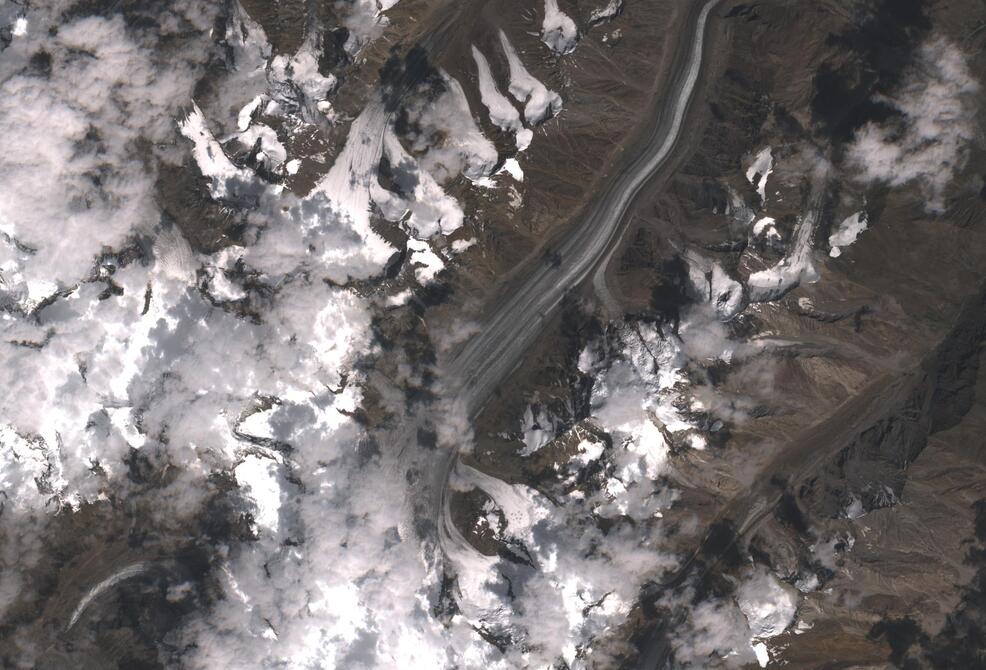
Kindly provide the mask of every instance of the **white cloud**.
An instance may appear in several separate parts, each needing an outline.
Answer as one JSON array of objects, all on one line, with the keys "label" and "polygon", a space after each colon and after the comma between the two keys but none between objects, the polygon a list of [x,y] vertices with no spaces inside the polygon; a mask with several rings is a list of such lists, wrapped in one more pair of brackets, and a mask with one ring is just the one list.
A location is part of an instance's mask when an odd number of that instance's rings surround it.
[{"label": "white cloud", "polygon": [[252,123],[245,131],[238,134],[237,139],[247,148],[252,149],[259,140],[261,153],[260,159],[264,161],[268,168],[276,168],[285,161],[287,155],[285,147],[280,141],[275,131],[268,126],[261,123]]},{"label": "white cloud", "polygon": [[308,39],[291,59],[284,55],[279,55],[273,58],[269,65],[270,76],[276,80],[291,80],[313,101],[322,101],[335,88],[337,81],[333,75],[322,75],[318,69],[318,55],[314,44]]},{"label": "white cloud", "polygon": [[670,606],[689,612],[685,623],[670,633],[676,666],[686,668],[739,668],[756,661],[756,656],[749,643],[749,630],[742,613],[733,602],[715,599],[705,600],[694,606],[683,598]]},{"label": "white cloud", "polygon": [[[378,277],[396,249],[374,231],[373,207],[387,207],[415,237],[409,246],[423,282],[440,261],[434,239],[462,225],[463,211],[439,186],[448,178],[488,176],[497,161],[496,151],[478,130],[459,82],[446,76],[447,92],[411,110],[427,135],[409,151],[400,145],[379,99],[372,96],[351,126],[343,149],[309,195],[301,197],[269,184],[229,159],[218,139],[234,128],[262,141],[273,162],[296,160],[251,118],[258,109],[300,126],[304,110],[291,108],[283,92],[290,77],[312,98],[331,95],[329,77],[315,76],[305,52],[267,69],[271,51],[262,30],[235,4],[229,32],[230,69],[201,108],[191,98],[210,53],[213,17],[174,2],[159,19],[163,36],[198,35],[179,58],[117,18],[76,18],[46,42],[54,63],[48,80],[22,72],[51,16],[29,16],[31,30],[8,48],[0,65],[0,124],[14,148],[0,157],[0,222],[5,299],[13,308],[1,314],[0,484],[8,497],[0,521],[0,613],[25,592],[24,572],[38,557],[53,502],[72,508],[110,493],[124,501],[134,492],[125,459],[135,450],[159,461],[175,479],[153,495],[153,507],[165,528],[182,533],[203,510],[210,473],[235,473],[244,510],[252,511],[257,540],[222,549],[220,583],[224,598],[193,616],[175,635],[184,656],[166,660],[189,667],[514,667],[570,660],[623,620],[639,593],[640,579],[670,564],[653,536],[625,523],[601,532],[593,512],[638,509],[648,524],[672,496],[647,479],[663,472],[666,445],[655,423],[640,410],[625,420],[613,405],[598,412],[630,438],[616,454],[588,441],[578,456],[583,467],[605,460],[613,487],[590,499],[572,498],[561,513],[536,491],[469,477],[511,516],[510,539],[525,544],[539,568],[536,573],[469,553],[459,556],[462,614],[436,619],[441,570],[434,546],[420,541],[409,513],[407,473],[398,455],[375,447],[355,417],[363,400],[361,363],[374,353],[369,295],[347,287],[351,280]],[[155,161],[181,166],[190,153],[215,197],[234,210],[241,194],[255,198],[241,243],[210,255],[197,252],[161,216],[155,200]],[[637,343],[606,371],[610,390],[628,380],[625,396],[648,404],[647,391],[668,389]],[[524,96],[527,121],[539,121],[560,107],[560,99],[531,77],[513,56],[511,94]],[[471,627],[492,611],[510,618],[491,620],[526,640],[503,656]],[[351,6],[355,48],[383,26],[378,13],[391,5],[373,0]],[[376,168],[384,155],[417,180],[400,198],[380,192]],[[468,427],[455,415],[439,428],[440,440],[468,440]],[[512,574],[517,599],[508,602],[503,575]],[[647,406],[663,422],[675,418],[666,406]],[[656,347],[659,334],[649,330],[641,338]]]},{"label": "white cloud", "polygon": [[507,522],[498,537],[530,561],[530,565],[479,555],[453,527],[443,546],[453,562],[459,587],[456,600],[467,620],[496,634],[509,635],[513,641],[505,653],[506,667],[549,667],[561,659],[570,665],[579,663],[583,654],[590,655],[598,640],[622,624],[637,598],[643,579],[672,564],[671,558],[659,551],[660,536],[656,528],[642,533],[639,525],[616,522],[603,534],[589,504],[577,495],[554,501],[523,485],[512,485],[459,463],[451,484],[458,490],[480,489],[492,499],[492,509]]},{"label": "white cloud", "polygon": [[450,178],[461,173],[471,180],[478,180],[489,175],[497,161],[498,157],[495,147],[482,133],[472,115],[467,99],[460,83],[443,71],[441,75],[447,89],[434,99],[418,97],[408,105],[409,116],[421,129],[420,133],[411,138],[411,150],[420,156],[420,164],[441,184]]},{"label": "white cloud", "polygon": [[896,108],[903,117],[881,125],[869,123],[857,132],[848,151],[848,161],[860,171],[859,178],[865,181],[882,181],[894,187],[915,181],[919,183],[927,200],[926,209],[931,212],[943,212],[946,187],[966,162],[970,143],[974,140],[976,131],[973,95],[979,90],[979,84],[970,71],[965,59],[958,47],[944,38],[936,38],[924,44],[918,52],[916,62],[902,87],[892,97],[880,99]]},{"label": "white cloud", "polygon": [[691,604],[694,594],[691,588],[664,598],[664,605],[687,613],[684,622],[671,632],[676,667],[693,668],[741,668],[755,662],[763,666],[769,663],[770,655],[765,641],[782,633],[794,623],[799,596],[794,588],[778,580],[776,576],[760,567],[749,570],[740,580],[733,598],[711,596],[697,604]]},{"label": "white cloud", "polygon": [[[0,242],[0,270],[3,274],[3,298],[27,310],[60,288],[68,288],[89,275],[95,257],[104,247],[119,248],[132,233],[152,227],[158,218],[153,199],[154,174],[148,170],[138,142],[163,143],[170,140],[174,129],[168,111],[177,111],[178,102],[187,99],[206,54],[192,47],[168,68],[159,70],[153,59],[152,44],[127,30],[121,18],[84,17],[61,26],[56,36],[49,38],[28,34],[5,50],[0,73],[0,131],[6,139],[0,165],[0,229],[8,238]],[[42,44],[51,57],[51,74],[46,78],[31,74],[21,66]]]},{"label": "white cloud", "polygon": [[756,571],[741,583],[736,595],[738,606],[746,617],[753,639],[760,640],[774,637],[784,632],[793,622],[797,607],[797,593],[794,588],[778,580],[773,574],[761,569]]},{"label": "white cloud", "polygon": [[[0,409],[0,485],[5,512],[0,517],[3,575],[0,581],[0,616],[21,595],[22,575],[39,559],[41,532],[53,511],[98,498],[109,480],[126,487],[124,458],[134,436],[125,398],[147,330],[139,317],[150,268],[138,260],[125,265],[118,252],[127,247],[141,257],[134,236],[151,233],[160,219],[154,200],[154,161],[165,157],[174,138],[173,116],[190,94],[208,56],[208,40],[203,38],[213,18],[200,7],[176,1],[154,32],[128,27],[121,17],[82,16],[60,24],[57,33],[40,28],[54,24],[66,8],[63,2],[38,5],[24,17],[25,32],[5,50],[0,63],[0,130],[5,136],[5,150],[0,157],[0,299],[6,308],[0,319],[0,349],[5,362],[0,375],[6,390]],[[50,56],[50,72],[40,72],[24,66],[40,48]],[[162,43],[178,48],[160,68]],[[111,282],[125,295],[99,299]],[[172,516],[181,519],[186,510],[176,505]]]},{"label": "white cloud", "polygon": [[[395,250],[371,229],[371,189],[388,130],[386,116],[371,98],[334,166],[307,198],[271,186],[230,162],[209,126],[236,125],[236,111],[258,96],[272,97],[262,66],[269,51],[259,27],[232,31],[236,86],[218,86],[218,107],[234,115],[217,123],[197,107],[181,118],[208,56],[213,21],[172,3],[161,20],[163,36],[182,30],[200,38],[177,57],[161,58],[154,40],[128,29],[121,17],[75,19],[44,43],[53,59],[50,80],[25,74],[23,64],[37,50],[33,30],[7,49],[0,64],[0,124],[11,144],[0,160],[0,217],[4,300],[15,308],[0,314],[0,380],[6,391],[0,405],[0,484],[6,497],[0,523],[0,616],[24,592],[24,573],[38,559],[47,518],[61,505],[77,506],[111,492],[124,501],[131,491],[125,459],[135,448],[166,462],[174,483],[152,495],[163,525],[177,531],[202,512],[210,472],[235,472],[256,523],[257,543],[231,548],[224,575],[225,598],[190,622],[179,637],[195,646],[184,660],[189,667],[443,667],[471,657],[477,665],[496,651],[465,625],[448,630],[432,616],[430,599],[438,592],[436,561],[406,523],[404,474],[365,445],[367,437],[353,416],[362,398],[357,360],[373,353],[369,300],[338,284],[379,274]],[[242,246],[199,255],[162,219],[155,202],[155,158],[179,164],[190,151],[218,197],[235,196],[234,184],[258,198]],[[468,149],[457,147],[464,170],[493,164],[474,136]],[[222,302],[250,300],[259,318],[243,318]],[[50,17],[30,15],[32,27],[61,15],[54,7]],[[446,228],[431,221],[421,221],[429,236]],[[200,277],[209,278],[211,301],[200,291]],[[63,291],[49,305],[37,307],[56,290]],[[189,139],[179,136],[176,117]],[[249,18],[233,7],[242,24]]]},{"label": "white cloud", "polygon": [[202,176],[210,178],[210,191],[213,197],[219,199],[238,196],[237,191],[257,181],[253,174],[248,170],[236,167],[225,153],[221,145],[214,137],[198,105],[193,102],[192,109],[184,120],[178,124],[182,134],[193,143],[192,155]]},{"label": "white cloud", "polygon": [[459,203],[445,192],[431,173],[422,168],[421,164],[405,150],[392,128],[388,126],[385,132],[384,152],[393,169],[399,174],[399,187],[403,192],[399,194],[384,189],[377,183],[371,184],[371,195],[385,218],[392,221],[403,221],[409,232],[420,237],[430,237],[440,234],[448,235],[461,227],[464,220],[464,213]]},{"label": "white cloud", "polygon": [[409,237],[407,244],[408,249],[410,252],[410,262],[414,270],[415,276],[419,283],[426,284],[434,280],[435,276],[444,269],[445,265],[441,258],[433,252],[427,242]]},{"label": "white cloud", "polygon": [[351,1],[340,5],[341,23],[350,31],[350,35],[345,45],[345,49],[350,55],[354,55],[367,44],[380,36],[389,23],[388,18],[382,14],[397,4],[400,0],[349,0]]},{"label": "white cloud", "polygon": [[780,235],[775,227],[776,221],[773,217],[764,216],[758,219],[754,223],[751,232],[753,238],[765,237],[768,240],[780,240]]}]

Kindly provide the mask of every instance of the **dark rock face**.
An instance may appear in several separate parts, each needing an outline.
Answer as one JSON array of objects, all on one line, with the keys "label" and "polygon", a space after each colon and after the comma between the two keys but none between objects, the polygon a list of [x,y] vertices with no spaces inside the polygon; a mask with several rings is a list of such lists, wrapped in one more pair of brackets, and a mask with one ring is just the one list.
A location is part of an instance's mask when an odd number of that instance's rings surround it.
[{"label": "dark rock face", "polygon": [[[860,431],[827,467],[831,472],[813,481],[803,497],[814,500],[808,504],[818,514],[836,517],[851,496],[862,499],[864,511],[894,503],[904,490],[907,466],[918,458],[927,444],[929,436],[957,425],[973,405],[974,390],[979,373],[979,357],[986,338],[986,291],[969,298],[957,316],[955,325],[945,338],[922,362],[918,369],[907,372],[889,385],[884,407],[874,416],[875,421],[861,425]],[[811,491],[825,488],[826,492],[819,500]]]},{"label": "dark rock face", "polygon": [[982,664],[986,648],[986,498],[972,505],[976,515],[975,528],[976,543],[969,548],[967,561],[977,569],[973,581],[962,589],[962,601],[955,610],[948,614],[945,625],[939,633],[930,639],[924,634],[915,642],[919,642],[923,653],[934,668],[976,667]]},{"label": "dark rock face", "polygon": [[162,165],[159,172],[158,189],[162,209],[180,230],[193,249],[202,253],[212,253],[237,242],[244,229],[242,209],[216,202],[209,194],[208,181],[196,177],[194,171],[175,166]]},{"label": "dark rock face", "polygon": [[304,40],[307,24],[316,20],[311,11],[313,4],[302,0],[279,0],[272,2],[261,0],[243,0],[242,6],[253,19],[262,26],[267,35],[275,54],[292,54],[296,52]]},{"label": "dark rock face", "polygon": [[250,519],[236,493],[235,481],[214,480],[206,513],[176,534],[174,528],[162,527],[153,510],[157,497],[168,485],[142,454],[130,460],[134,482],[141,492],[131,495],[126,505],[137,513],[124,515],[120,503],[97,503],[54,518],[47,530],[45,559],[33,570],[30,578],[35,588],[8,613],[0,630],[0,659],[6,667],[20,667],[24,658],[18,642],[32,637],[46,644],[34,655],[36,668],[52,669],[73,666],[88,668],[170,668],[182,653],[170,636],[189,615],[208,607],[221,593],[215,581],[215,569],[224,547],[251,541]]},{"label": "dark rock face", "polygon": [[924,0],[881,0],[871,3],[865,3],[857,10],[861,15],[858,24],[845,32],[828,36],[828,42],[841,53],[841,64],[823,63],[815,75],[812,108],[815,122],[821,125],[836,142],[848,141],[856,130],[869,122],[882,122],[898,114],[895,109],[879,99],[879,95],[888,95],[900,82],[903,74],[913,61],[913,53],[932,26],[925,10]]}]

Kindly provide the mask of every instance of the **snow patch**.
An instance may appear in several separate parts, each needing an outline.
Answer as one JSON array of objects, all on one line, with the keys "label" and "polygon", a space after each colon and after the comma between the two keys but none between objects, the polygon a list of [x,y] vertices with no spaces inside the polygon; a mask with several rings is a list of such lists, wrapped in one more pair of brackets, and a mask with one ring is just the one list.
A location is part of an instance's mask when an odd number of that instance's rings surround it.
[{"label": "snow patch", "polygon": [[237,124],[238,130],[242,132],[247,130],[251,124],[253,115],[263,101],[263,96],[257,95],[241,109],[238,115]]},{"label": "snow patch", "polygon": [[766,195],[766,185],[769,177],[773,170],[773,159],[772,152],[770,147],[766,147],[756,154],[746,172],[746,178],[756,189],[760,197],[762,203],[765,199]]},{"label": "snow patch", "polygon": [[561,97],[530,74],[526,68],[504,32],[500,29],[499,36],[501,45],[508,62],[510,75],[509,92],[518,101],[525,104],[524,116],[528,123],[537,124],[560,112],[562,104]]},{"label": "snow patch", "polygon": [[589,16],[589,25],[594,26],[612,19],[619,15],[623,9],[623,0],[610,0],[605,6],[592,10]]},{"label": "snow patch", "polygon": [[503,130],[515,133],[515,140],[518,151],[523,151],[528,147],[533,136],[532,131],[524,128],[519,113],[513,105],[500,91],[496,84],[487,59],[474,45],[472,51],[474,61],[477,67],[479,89],[482,102],[487,108],[491,122]]},{"label": "snow patch", "polygon": [[710,285],[711,301],[720,320],[727,321],[739,314],[746,306],[742,285],[727,274],[718,263],[714,263],[712,270]]},{"label": "snow patch", "polygon": [[193,157],[202,175],[209,178],[211,182],[210,191],[214,198],[221,199],[235,195],[240,185],[249,184],[255,181],[253,174],[247,170],[236,167],[224,152],[222,147],[209,129],[204,116],[198,106],[193,102],[192,109],[184,120],[179,123],[179,129],[184,136],[193,142]]},{"label": "snow patch", "polygon": [[668,336],[657,327],[649,324],[627,325],[618,335],[618,352],[611,359],[588,347],[580,354],[580,370],[595,377],[591,396],[592,418],[603,429],[612,435],[619,446],[613,457],[615,468],[607,484],[606,499],[597,503],[596,512],[602,514],[626,514],[643,519],[657,511],[651,482],[666,471],[669,447],[666,436],[692,428],[674,405],[678,397],[674,387],[685,378],[681,369],[684,359],[676,338]]},{"label": "snow patch", "polygon": [[433,252],[427,242],[409,237],[407,246],[410,251],[410,263],[414,270],[415,277],[420,284],[424,285],[432,282],[439,272],[443,270],[445,266],[441,258]]},{"label": "snow patch", "polygon": [[853,214],[843,220],[835,231],[829,236],[830,256],[834,258],[840,256],[842,252],[842,248],[853,244],[861,233],[867,229],[868,219],[865,211],[861,211]]},{"label": "snow patch", "polygon": [[260,157],[271,169],[280,165],[287,159],[287,153],[285,148],[278,138],[276,132],[267,125],[256,123],[249,126],[247,130],[238,134],[237,139],[246,146],[252,148],[259,142],[261,155]]},{"label": "snow patch", "polygon": [[278,528],[278,517],[281,504],[281,489],[277,473],[278,465],[269,459],[251,455],[245,458],[234,470],[237,481],[247,498],[251,500],[254,506],[253,518],[257,527],[266,531],[276,533]]},{"label": "snow patch", "polygon": [[404,220],[408,230],[421,238],[429,238],[437,234],[450,234],[462,226],[464,214],[457,200],[447,195],[432,175],[421,167],[420,163],[405,150],[392,128],[388,126],[385,131],[384,150],[395,174],[395,181],[399,190],[407,196],[384,190],[376,180],[371,183],[371,193],[374,201],[386,218],[392,221]]},{"label": "snow patch", "polygon": [[761,668],[766,668],[770,661],[770,656],[766,644],[762,642],[756,642],[752,647],[756,655],[757,661]]},{"label": "snow patch", "polygon": [[818,275],[811,260],[812,240],[819,212],[815,209],[811,209],[801,217],[794,235],[794,240],[791,251],[773,267],[751,274],[747,281],[751,302],[765,302],[775,300],[802,283],[817,281]]},{"label": "snow patch", "polygon": [[797,594],[795,590],[779,580],[771,573],[760,570],[741,584],[737,591],[736,597],[739,608],[746,617],[753,638],[758,640],[771,638],[781,634],[793,623],[797,608]]},{"label": "snow patch", "polygon": [[782,238],[776,228],[776,219],[766,216],[755,221],[752,230],[753,237],[757,238],[764,236],[769,240],[774,240],[778,241]]},{"label": "snow patch", "polygon": [[560,10],[557,0],[545,0],[544,7],[544,17],[541,36],[542,40],[551,50],[560,55],[571,53],[576,47],[579,37],[577,26],[571,18]]},{"label": "snow patch", "polygon": [[504,163],[502,169],[512,176],[515,181],[519,182],[523,182],[524,178],[524,172],[516,158],[509,158]]},{"label": "snow patch", "polygon": [[523,418],[521,427],[523,435],[524,448],[520,452],[521,456],[531,456],[554,439],[555,433],[553,423],[543,407],[528,405]]},{"label": "snow patch", "polygon": [[477,244],[477,240],[473,237],[468,239],[464,239],[454,240],[451,244],[451,251],[456,254],[462,253]]}]

